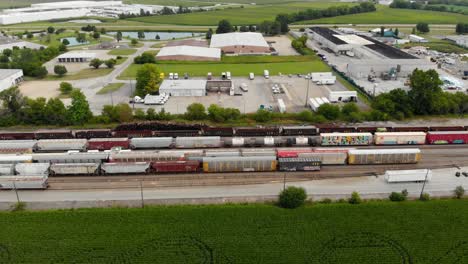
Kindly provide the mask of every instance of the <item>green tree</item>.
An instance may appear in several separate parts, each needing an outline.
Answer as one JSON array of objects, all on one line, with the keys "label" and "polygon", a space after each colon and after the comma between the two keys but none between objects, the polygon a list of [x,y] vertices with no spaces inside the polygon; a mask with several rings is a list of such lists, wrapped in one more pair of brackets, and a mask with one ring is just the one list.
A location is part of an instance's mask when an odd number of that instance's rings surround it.
[{"label": "green tree", "polygon": [[302,206],[305,202],[307,198],[307,196],[306,192],[304,188],[300,187],[289,186],[287,188],[280,192],[279,197],[278,203],[280,207],[284,208],[293,209]]},{"label": "green tree", "polygon": [[343,115],[348,116],[353,113],[358,112],[359,112],[359,109],[356,103],[352,102],[348,103],[347,103],[342,107],[341,111]]},{"label": "green tree", "polygon": [[348,200],[349,203],[352,204],[359,204],[363,201],[362,200],[358,192],[352,192],[351,196]]},{"label": "green tree", "polygon": [[93,116],[93,115],[90,109],[89,104],[85,96],[79,89],[76,89],[71,92],[71,105],[67,109],[67,119],[70,124],[75,125],[81,125],[89,121]]},{"label": "green tree", "polygon": [[50,34],[54,33],[55,29],[53,26],[49,26],[47,29],[47,32]]},{"label": "green tree", "polygon": [[426,115],[436,112],[436,107],[437,99],[442,96],[442,89],[439,87],[442,83],[437,72],[434,70],[430,70],[426,71],[415,69],[410,77],[410,85],[411,89],[409,92],[409,96],[411,99],[414,110],[416,114]]},{"label": "green tree", "polygon": [[119,43],[122,39],[122,32],[121,31],[117,31],[116,35],[116,39]]},{"label": "green tree", "polygon": [[78,33],[76,37],[76,41],[80,43],[85,43],[87,41],[86,36],[86,34],[84,33]]},{"label": "green tree", "polygon": [[59,89],[61,93],[67,95],[71,93],[73,89],[73,87],[70,83],[66,82],[61,82],[60,85]]},{"label": "green tree", "polygon": [[407,196],[402,193],[398,192],[392,192],[389,197],[390,200],[393,201],[398,201],[396,202],[405,201],[407,198]]},{"label": "green tree", "polygon": [[100,38],[100,33],[98,32],[94,32],[92,35],[95,40],[96,38],[96,40]]},{"label": "green tree", "polygon": [[185,115],[188,120],[201,120],[206,119],[206,110],[203,104],[197,103],[191,103],[187,108]]},{"label": "green tree", "polygon": [[21,116],[24,123],[37,125],[47,123],[47,118],[45,115],[46,98],[40,97],[36,99],[34,99],[26,98],[26,103],[22,109],[21,110]]},{"label": "green tree", "polygon": [[106,34],[107,32],[105,28],[100,28],[100,33],[102,34]]},{"label": "green tree", "polygon": [[272,113],[269,111],[264,109],[260,109],[255,113],[254,118],[257,122],[266,122],[271,121],[272,117]]},{"label": "green tree", "polygon": [[160,38],[159,34],[156,34],[155,38],[156,40],[160,40]]},{"label": "green tree", "polygon": [[288,24],[289,22],[289,18],[288,14],[278,14],[275,20],[279,22],[280,26],[280,32],[283,33],[287,33],[289,30]]},{"label": "green tree", "polygon": [[329,120],[335,120],[339,118],[340,116],[340,110],[339,106],[330,104],[331,103],[325,103],[320,106],[317,111],[318,114],[322,115]]},{"label": "green tree", "polygon": [[394,34],[397,38],[399,34],[399,30],[397,27],[394,32]]},{"label": "green tree", "polygon": [[140,96],[144,96],[147,94],[153,94],[158,92],[161,81],[160,73],[156,66],[152,64],[144,64],[137,72],[136,81],[137,79],[136,90],[136,94]]},{"label": "green tree", "polygon": [[54,68],[54,73],[58,75],[59,77],[63,77],[67,72],[67,70],[65,66],[63,65],[55,65]]},{"label": "green tree", "polygon": [[0,93],[0,99],[2,103],[3,108],[7,110],[7,111],[15,116],[18,116],[21,109],[25,104],[25,99],[19,90],[18,87],[12,87],[10,88],[5,90],[1,92]]},{"label": "green tree", "polygon": [[71,44],[70,43],[68,39],[64,38],[62,41],[62,44],[67,45]]},{"label": "green tree", "polygon": [[241,26],[239,30],[241,31],[239,32],[248,32],[249,31],[247,26],[243,25],[244,26]]},{"label": "green tree", "polygon": [[116,65],[117,61],[115,59],[111,58],[109,59],[105,61],[104,60],[104,64],[105,64],[107,68],[112,68]]},{"label": "green tree", "polygon": [[465,192],[465,188],[464,190],[463,186],[459,185],[461,186],[457,186],[454,191],[455,198],[460,199],[464,196]]},{"label": "green tree", "polygon": [[143,64],[152,63],[156,63],[156,59],[154,55],[152,53],[146,52],[144,52],[140,55],[135,57],[134,59],[134,63],[137,64]]},{"label": "green tree", "polygon": [[95,67],[93,68],[98,69],[103,63],[103,61],[97,58],[91,60],[89,66],[91,67]]},{"label": "green tree", "polygon": [[48,123],[54,125],[65,125],[67,121],[66,118],[66,109],[63,103],[60,99],[56,98],[50,98],[47,102],[47,103],[44,110],[45,116]]},{"label": "green tree", "polygon": [[225,19],[223,19],[219,21],[218,26],[216,30],[216,32],[217,34],[233,32],[233,27],[229,21]]},{"label": "green tree", "polygon": [[131,41],[131,45],[135,46],[136,45],[138,44],[138,40],[136,39],[132,39]]},{"label": "green tree", "polygon": [[213,31],[210,27],[206,33],[205,38],[207,39],[211,39],[213,34]]},{"label": "green tree", "polygon": [[144,31],[140,30],[137,32],[137,35],[138,39],[144,39],[145,38],[145,34]]},{"label": "green tree", "polygon": [[10,57],[12,54],[12,50],[7,48],[8,49],[4,49],[2,52],[2,54],[8,57]]},{"label": "green tree", "polygon": [[27,38],[30,39],[31,39],[35,36],[30,32],[27,33]]},{"label": "green tree", "polygon": [[417,31],[421,32],[422,33],[426,33],[430,32],[429,26],[428,23],[419,22],[421,23],[417,23],[416,27]]}]

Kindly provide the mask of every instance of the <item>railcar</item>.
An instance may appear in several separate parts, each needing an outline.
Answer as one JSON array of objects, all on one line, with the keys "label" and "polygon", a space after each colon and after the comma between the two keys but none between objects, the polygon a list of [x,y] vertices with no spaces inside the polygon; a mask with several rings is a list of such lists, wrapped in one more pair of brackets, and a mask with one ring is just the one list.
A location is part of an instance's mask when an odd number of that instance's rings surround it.
[{"label": "railcar", "polygon": [[421,151],[418,149],[356,149],[354,150],[350,150],[348,154],[348,164],[352,165],[356,165],[360,164],[364,165],[375,164],[403,164],[416,163],[420,161],[421,157]]},{"label": "railcar", "polygon": [[322,146],[349,146],[370,145],[373,141],[373,137],[371,133],[320,133],[321,143]]},{"label": "railcar", "polygon": [[376,132],[374,135],[374,143],[377,145],[420,145],[425,144],[426,140],[426,132]]},{"label": "railcar", "polygon": [[151,149],[153,148],[158,149],[165,148],[169,148],[173,147],[174,143],[174,141],[172,137],[144,137],[140,138],[134,138],[130,139],[130,148],[133,149]]},{"label": "railcar", "polygon": [[284,136],[314,136],[318,134],[318,130],[317,127],[313,126],[284,126],[282,127],[281,128],[281,134]]},{"label": "railcar", "polygon": [[65,129],[48,130],[42,129],[35,132],[35,139],[69,139],[74,138],[74,136],[71,130]]},{"label": "railcar", "polygon": [[203,171],[207,173],[216,172],[241,172],[248,171],[252,172],[257,171],[277,171],[277,160],[276,156],[255,156],[251,157],[203,157]]},{"label": "railcar", "polygon": [[279,170],[282,171],[316,171],[320,170],[321,162],[319,158],[313,157],[307,158],[303,158],[297,157],[299,158],[278,158],[278,162]]},{"label": "railcar", "polygon": [[190,161],[164,161],[152,162],[151,165],[152,171],[156,173],[181,173],[198,172],[200,168],[200,162],[198,161],[188,160]]},{"label": "railcar", "polygon": [[55,163],[50,165],[50,172],[51,176],[66,176],[87,175],[89,176],[94,175],[98,175],[100,172],[100,163]]},{"label": "railcar", "polygon": [[64,163],[99,163],[103,161],[107,161],[110,153],[104,152],[94,151],[82,152],[78,152],[74,152],[60,153],[36,153],[32,154],[31,158],[36,162]]},{"label": "railcar", "polygon": [[0,177],[0,189],[47,189],[48,185],[48,177],[47,175],[43,176],[33,176],[25,175],[27,176],[15,175],[11,175],[9,176],[4,176]]},{"label": "railcar", "polygon": [[82,138],[86,139],[95,138],[106,138],[111,136],[111,130],[109,129],[92,129],[90,130],[75,130],[74,132],[75,138]]},{"label": "railcar", "polygon": [[88,149],[91,150],[109,150],[113,148],[117,148],[118,147],[124,149],[129,149],[130,145],[130,140],[127,138],[93,138],[88,140]]},{"label": "railcar", "polygon": [[427,143],[430,144],[468,144],[468,131],[429,131],[426,136],[427,138]]},{"label": "railcar", "polygon": [[87,140],[85,139],[45,139],[37,141],[36,148],[37,151],[71,151],[69,150],[85,151],[87,148]]},{"label": "railcar", "polygon": [[22,132],[4,131],[0,131],[0,140],[30,140],[35,139],[35,133],[33,132]]},{"label": "railcar", "polygon": [[150,166],[150,162],[132,162],[116,163],[113,162],[109,163],[102,163],[101,168],[101,172],[103,175],[120,174],[145,174],[149,172]]}]

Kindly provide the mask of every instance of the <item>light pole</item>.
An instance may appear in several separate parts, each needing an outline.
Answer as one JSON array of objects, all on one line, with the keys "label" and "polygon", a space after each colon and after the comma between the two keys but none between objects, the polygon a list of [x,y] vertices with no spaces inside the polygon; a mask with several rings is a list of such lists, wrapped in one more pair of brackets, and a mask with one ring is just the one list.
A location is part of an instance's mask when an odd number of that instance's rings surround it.
[{"label": "light pole", "polygon": [[140,181],[140,192],[141,202],[141,206],[143,209],[145,205],[144,204],[144,200],[143,187],[141,179]]},{"label": "light pole", "polygon": [[309,79],[305,79],[307,80],[307,88],[305,100],[305,105],[303,106],[307,107],[307,102],[309,93],[310,81]]},{"label": "light pole", "polygon": [[17,200],[17,203],[20,203],[20,200],[17,188],[16,189],[16,184],[14,180],[12,181],[13,183],[13,185]]},{"label": "light pole", "polygon": [[430,171],[428,168],[426,173],[424,182],[422,188],[420,195],[420,199],[422,198],[424,191],[424,190],[427,180],[428,175]]}]

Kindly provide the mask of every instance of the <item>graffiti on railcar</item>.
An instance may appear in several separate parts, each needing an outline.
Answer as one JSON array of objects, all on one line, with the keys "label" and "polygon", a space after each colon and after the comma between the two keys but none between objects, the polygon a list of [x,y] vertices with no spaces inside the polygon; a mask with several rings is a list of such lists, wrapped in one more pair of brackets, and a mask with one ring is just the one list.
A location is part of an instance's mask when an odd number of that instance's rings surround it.
[{"label": "graffiti on railcar", "polygon": [[339,135],[335,136],[326,136],[322,137],[322,145],[367,145],[371,144],[372,138],[372,136],[366,135],[356,135],[350,136],[342,135]]}]

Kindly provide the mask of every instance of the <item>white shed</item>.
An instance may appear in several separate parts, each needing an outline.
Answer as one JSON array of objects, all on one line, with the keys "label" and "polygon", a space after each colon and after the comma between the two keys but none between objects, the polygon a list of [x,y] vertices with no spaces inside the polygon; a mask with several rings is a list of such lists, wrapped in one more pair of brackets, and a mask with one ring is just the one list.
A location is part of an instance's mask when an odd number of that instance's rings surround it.
[{"label": "white shed", "polygon": [[22,69],[0,69],[0,92],[14,86],[18,85],[23,79],[23,73]]},{"label": "white shed", "polygon": [[165,93],[171,96],[206,96],[206,86],[207,80],[164,80],[161,85],[159,89],[160,93]]}]

